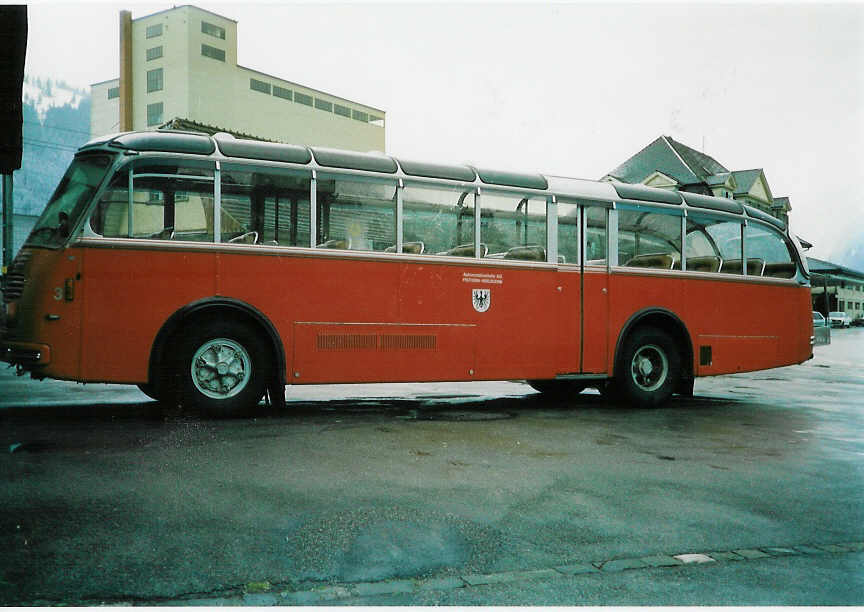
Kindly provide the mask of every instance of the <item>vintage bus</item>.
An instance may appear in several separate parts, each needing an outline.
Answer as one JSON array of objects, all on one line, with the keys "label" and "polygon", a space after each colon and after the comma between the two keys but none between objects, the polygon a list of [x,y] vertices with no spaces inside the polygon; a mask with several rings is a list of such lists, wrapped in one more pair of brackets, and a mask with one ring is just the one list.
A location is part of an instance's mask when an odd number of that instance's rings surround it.
[{"label": "vintage bus", "polygon": [[635,185],[411,161],[380,155],[236,139],[228,135],[149,131],[106,136],[82,146],[4,280],[5,323],[0,342],[3,359],[36,378],[136,384],[153,399],[198,407],[219,417],[249,413],[266,394],[282,406],[287,384],[431,381],[525,380],[542,392],[567,396],[590,386],[642,407],[661,404],[674,393],[692,394],[694,377],[748,371],[800,363],[812,357],[812,328],[808,271],[799,243],[780,220],[733,200]]}]

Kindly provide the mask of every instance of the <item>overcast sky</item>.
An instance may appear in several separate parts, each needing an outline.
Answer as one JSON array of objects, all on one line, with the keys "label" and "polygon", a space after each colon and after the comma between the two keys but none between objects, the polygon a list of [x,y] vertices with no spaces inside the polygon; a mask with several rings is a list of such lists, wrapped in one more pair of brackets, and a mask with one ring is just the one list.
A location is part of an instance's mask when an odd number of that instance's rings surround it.
[{"label": "overcast sky", "polygon": [[[864,169],[864,4],[767,4],[362,4],[242,4],[201,2],[199,6],[238,21],[238,62],[242,65],[386,110],[386,153],[421,159],[458,162],[598,179],[662,134],[711,155],[730,170],[764,168],[773,196],[789,196],[793,207],[791,221],[794,231],[815,244],[812,256],[834,258],[862,234]],[[126,7],[137,18],[173,5],[123,3],[39,4],[30,5],[27,74],[56,77],[81,86],[118,77],[118,11]]]}]

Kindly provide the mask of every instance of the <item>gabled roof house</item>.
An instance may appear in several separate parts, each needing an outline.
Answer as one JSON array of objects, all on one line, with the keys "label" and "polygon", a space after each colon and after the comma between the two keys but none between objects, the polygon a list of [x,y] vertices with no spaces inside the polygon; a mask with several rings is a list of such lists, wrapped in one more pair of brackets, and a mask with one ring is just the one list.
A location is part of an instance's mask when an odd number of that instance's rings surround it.
[{"label": "gabled roof house", "polygon": [[704,194],[735,199],[760,209],[786,222],[791,206],[788,197],[775,198],[772,194],[763,170],[757,169],[730,171],[711,156],[691,148],[667,136],[661,136],[603,177],[602,180],[644,184],[649,186]]}]

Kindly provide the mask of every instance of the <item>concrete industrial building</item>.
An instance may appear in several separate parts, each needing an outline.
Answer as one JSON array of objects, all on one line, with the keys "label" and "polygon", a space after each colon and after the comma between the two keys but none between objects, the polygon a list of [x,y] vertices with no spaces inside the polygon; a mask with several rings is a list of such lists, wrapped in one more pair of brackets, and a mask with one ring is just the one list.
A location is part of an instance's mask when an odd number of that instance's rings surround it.
[{"label": "concrete industrial building", "polygon": [[244,137],[305,145],[325,146],[362,151],[384,151],[386,113],[379,109],[237,65],[237,21],[190,5],[184,5],[133,20],[129,11],[120,12],[120,77],[92,85],[91,135],[95,136],[122,131],[156,129],[170,123],[197,126],[203,131],[225,131]]}]

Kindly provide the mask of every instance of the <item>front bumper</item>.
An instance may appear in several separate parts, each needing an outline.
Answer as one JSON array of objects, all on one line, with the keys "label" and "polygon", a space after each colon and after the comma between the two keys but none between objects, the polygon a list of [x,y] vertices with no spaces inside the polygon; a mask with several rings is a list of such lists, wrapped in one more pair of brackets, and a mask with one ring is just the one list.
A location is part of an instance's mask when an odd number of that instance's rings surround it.
[{"label": "front bumper", "polygon": [[49,365],[51,358],[51,351],[50,346],[44,344],[20,342],[8,341],[0,341],[0,361],[6,362],[15,365],[19,365],[27,369],[34,367],[39,367]]}]

